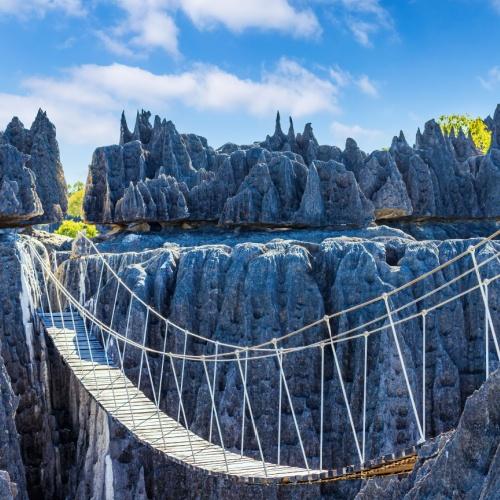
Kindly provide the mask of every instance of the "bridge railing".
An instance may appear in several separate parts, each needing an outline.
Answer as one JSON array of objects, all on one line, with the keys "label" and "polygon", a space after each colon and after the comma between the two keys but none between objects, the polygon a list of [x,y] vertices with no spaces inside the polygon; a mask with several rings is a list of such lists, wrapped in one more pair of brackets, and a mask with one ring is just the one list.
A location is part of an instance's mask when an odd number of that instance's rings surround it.
[{"label": "bridge railing", "polygon": [[[356,454],[361,465],[367,461],[367,408],[369,392],[368,354],[370,337],[387,331],[394,343],[419,442],[426,440],[426,362],[428,318],[440,309],[472,294],[479,293],[484,311],[485,373],[489,374],[491,340],[499,361],[500,352],[493,316],[490,309],[490,288],[500,277],[496,264],[500,263],[499,252],[496,244],[486,245],[500,233],[492,235],[417,278],[360,304],[324,316],[298,329],[254,345],[231,344],[192,332],[163,316],[143,300],[125,283],[92,241],[85,239],[101,263],[96,295],[89,301],[85,290],[76,298],[57,275],[53,260],[45,247],[27,238],[22,240],[21,264],[35,309],[42,309],[52,315],[55,311],[69,313],[60,316],[64,330],[74,330],[79,315],[84,319],[84,335],[93,368],[93,342],[96,338],[104,348],[106,364],[116,363],[124,376],[131,374],[126,365],[127,348],[138,353],[139,367],[136,378],[137,388],[150,394],[159,414],[165,408],[162,400],[167,372],[171,374],[177,396],[176,420],[190,433],[190,423],[184,402],[187,365],[194,364],[201,368],[210,408],[209,428],[205,430],[210,442],[216,442],[225,450],[224,431],[217,406],[216,389],[221,363],[233,365],[241,385],[240,455],[247,453],[246,427],[251,429],[263,470],[267,470],[264,444],[259,433],[255,404],[251,397],[249,366],[268,359],[277,371],[278,399],[275,411],[277,434],[275,460],[279,465],[282,459],[284,409],[288,409],[303,467],[308,471],[314,468],[303,437],[305,433],[294,407],[295,398],[287,374],[287,359],[296,354],[316,352],[314,359],[319,359],[320,387],[318,448],[314,463],[321,471],[324,467],[325,439],[325,353],[330,352]],[[361,340],[363,352],[361,415],[354,415],[338,349],[344,344]],[[405,325],[412,321],[419,323],[421,332],[421,387],[418,395],[409,370],[402,339]],[[462,259],[468,262],[468,268],[457,276],[448,277],[439,285],[400,305],[394,303],[395,294],[405,291]],[[109,322],[97,316],[97,308],[104,286],[112,280],[116,282],[113,304]],[[335,329],[335,321],[368,309],[380,311],[374,317],[341,331]],[[153,315],[164,328],[162,350],[148,345],[148,331]],[[137,306],[143,309],[145,319],[139,341],[130,337],[132,308]],[[123,333],[117,329],[116,308],[120,291],[129,297]],[[206,346],[203,354],[188,351],[188,338],[196,339],[197,343]],[[166,349],[171,335],[180,336],[181,351]],[[124,405],[130,405],[131,419],[135,419],[128,393]],[[304,344],[292,345],[291,339],[304,338]],[[151,356],[156,357],[156,373],[151,364]],[[462,285],[475,277],[475,285]],[[91,374],[99,385],[95,368]],[[317,338],[308,338],[307,332],[313,332]],[[192,450],[194,461],[196,453]]]}]

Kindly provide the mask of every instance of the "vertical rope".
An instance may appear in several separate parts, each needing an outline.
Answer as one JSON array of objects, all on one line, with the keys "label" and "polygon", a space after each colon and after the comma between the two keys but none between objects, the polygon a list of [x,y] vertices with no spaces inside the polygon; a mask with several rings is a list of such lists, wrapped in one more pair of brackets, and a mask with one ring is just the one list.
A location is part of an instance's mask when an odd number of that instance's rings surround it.
[{"label": "vertical rope", "polygon": [[262,448],[258,431],[256,427],[252,409],[249,398],[248,394],[247,389],[246,379],[244,379],[242,367],[241,368],[240,352],[236,350],[236,356],[241,378],[242,378],[244,391],[244,395],[246,399],[249,413],[250,415],[251,421],[253,428],[254,434],[256,438],[260,454],[264,472],[266,479],[268,476],[267,467],[264,458]]},{"label": "vertical rope", "polygon": [[[104,263],[101,263],[101,267],[95,301],[94,302],[93,315],[97,318],[97,310],[103,278],[105,268]],[[92,323],[90,329],[91,336],[96,326],[100,334],[102,345],[103,345],[106,364],[109,368],[111,366],[106,345],[106,341],[104,337],[104,333],[102,328]],[[118,407],[117,403],[114,383],[116,382],[113,378],[111,370],[108,370],[109,380],[110,380],[112,396],[115,407]],[[84,281],[83,302],[86,297],[86,281]],[[88,271],[88,260],[86,260],[86,274]],[[85,318],[82,318],[84,325],[85,323]]]},{"label": "vertical rope", "polygon": [[193,447],[192,448],[191,438],[190,434],[189,427],[182,399],[182,393],[179,386],[178,379],[174,363],[173,362],[172,355],[169,356],[175,383],[179,399],[179,406],[181,410],[184,419],[186,432],[188,439],[192,455],[193,463],[196,463],[196,459]]},{"label": "vertical rope", "polygon": [[489,283],[489,279],[482,280],[475,254],[475,248],[471,246],[471,256],[473,263],[479,286],[482,298],[484,303],[485,308],[485,312],[490,327],[491,335],[492,335],[498,359],[500,360],[500,350],[492,318],[490,313],[488,300],[486,295],[485,288]]},{"label": "vertical rope", "polygon": [[[160,373],[159,385],[158,394],[159,392],[158,401],[158,408],[160,405],[162,390],[162,384],[164,369],[165,360],[166,356],[164,353],[162,356],[162,359]],[[166,347],[168,334],[168,326],[169,326],[167,321],[165,321],[165,330],[163,346],[163,353],[167,352],[166,351]]]},{"label": "vertical rope", "polygon": [[[143,337],[142,344],[143,349],[141,349],[141,356],[139,372],[138,379],[138,383],[137,387],[139,391],[140,389],[142,375],[143,363],[145,352],[144,348],[145,346],[146,338],[148,329],[149,315],[149,308],[146,308],[146,315],[143,333]],[[146,360],[147,358],[147,353],[146,355]]]},{"label": "vertical rope", "polygon": [[[105,265],[101,265],[101,269],[96,296],[93,310],[93,314],[96,318],[97,316],[97,308],[102,282],[104,270]],[[86,284],[84,281],[84,292],[83,294],[85,299],[86,293]],[[91,328],[90,332],[92,335],[94,325],[92,325]],[[88,264],[87,262],[86,271],[88,270]],[[102,334],[102,330],[101,328],[101,332]]]},{"label": "vertical rope", "polygon": [[[120,284],[118,280],[117,279],[116,291],[115,293],[114,300],[111,317],[110,322],[110,326],[111,330],[113,328],[113,324],[115,313],[117,302],[118,295]],[[108,334],[105,347],[106,351],[108,349],[110,338],[110,334]]]},{"label": "vertical rope", "polygon": [[344,383],[342,374],[340,368],[336,351],[334,345],[329,318],[326,314],[324,320],[326,324],[330,340],[331,347],[335,365],[341,386],[342,393],[353,435],[357,452],[361,463],[363,463],[363,458],[360,447],[356,431],[353,420],[349,402],[347,396]]},{"label": "vertical rope", "polygon": [[[120,364],[120,369],[125,382],[126,398],[127,400],[125,404],[128,403],[131,416],[132,420],[133,430],[136,428],[135,423],[135,419],[130,396],[127,382],[127,378],[124,369],[125,349],[127,344],[124,341],[124,346],[123,351],[120,350],[120,346],[117,340],[117,346],[118,356]],[[128,310],[126,326],[125,337],[128,338],[128,331],[131,309],[132,304],[133,300],[133,295],[130,301]]]},{"label": "vertical rope", "polygon": [[[243,390],[243,397],[242,420],[241,443],[241,448],[240,455],[242,458],[243,454],[244,447],[245,427],[246,406],[246,402],[245,393]],[[247,377],[248,357],[248,351],[245,350],[245,368],[244,373],[243,384],[246,384]]]},{"label": "vertical rope", "polygon": [[306,468],[309,471],[310,470],[304,447],[301,435],[300,430],[296,417],[291,396],[289,390],[287,382],[285,376],[282,362],[280,354],[277,347],[276,339],[273,339],[273,342],[275,349],[280,369],[280,373],[288,400],[295,426],[298,437],[301,450]]},{"label": "vertical rope", "polygon": [[[215,345],[215,359],[214,363],[213,382],[213,391],[215,391],[216,380],[217,368],[217,364],[218,346],[218,342],[216,342]],[[210,419],[209,440],[210,443],[212,440],[213,418],[214,415],[211,411]]]},{"label": "vertical rope", "polygon": [[388,300],[388,296],[385,292],[383,296],[391,328],[402,368],[403,373],[409,395],[412,407],[417,425],[420,436],[420,442],[424,442],[425,440],[422,429],[415,402],[412,389],[409,380],[404,360],[398,338]]},{"label": "vertical rope", "polygon": [[[280,465],[281,463],[281,437],[282,415],[282,379],[280,373],[279,380],[279,388],[278,411],[278,441],[277,460],[277,464]],[[282,354],[281,349],[279,355],[282,360]]]},{"label": "vertical rope", "polygon": [[321,387],[320,392],[321,390],[320,401],[320,448],[319,469],[322,470],[323,468],[323,446],[324,424],[324,344],[321,344],[320,348],[321,350]]},{"label": "vertical rope", "polygon": [[[164,370],[165,361],[166,355],[162,354],[159,382],[158,392],[157,407],[158,418],[160,419],[160,405],[162,393],[162,385]],[[163,353],[167,352],[166,351],[166,347],[168,334],[168,323],[165,319],[165,330],[163,346]],[[165,433],[161,429],[162,438],[165,449],[166,445]]]},{"label": "vertical rope", "polygon": [[422,312],[422,429],[423,439],[425,439],[426,433],[426,321],[427,311],[424,309]]},{"label": "vertical rope", "polygon": [[226,472],[229,472],[229,470],[223,438],[218,416],[216,410],[214,393],[211,386],[208,370],[206,364],[205,358],[202,358],[203,362],[204,369],[210,394],[212,406],[211,409],[211,414],[214,414],[217,428],[218,430],[220,442],[223,453],[226,468]]},{"label": "vertical rope", "polygon": [[52,303],[47,283],[47,279],[45,275],[45,271],[43,267],[42,268],[42,276],[43,278],[45,291],[51,319],[52,327],[53,328],[55,327],[54,316],[53,312]]},{"label": "vertical rope", "polygon": [[363,389],[363,424],[362,447],[362,451],[363,463],[367,462],[366,461],[366,417],[367,395],[367,377],[368,355],[368,340],[369,334],[365,332],[364,337],[364,366]]},{"label": "vertical rope", "polygon": [[[184,384],[185,362],[186,360],[185,355],[186,357],[187,341],[187,333],[184,331],[185,338],[184,339],[183,355],[181,373],[181,379],[180,390],[183,394]],[[178,412],[177,421],[180,421],[180,415],[181,409],[179,405]]]},{"label": "vertical rope", "polygon": [[[485,312],[485,367],[486,379],[488,379],[489,375],[489,326],[487,316]],[[488,285],[486,285],[485,288],[485,294],[486,302],[489,303],[488,296]]]},{"label": "vertical rope", "polygon": [[[127,315],[125,334],[125,337],[128,341],[128,334],[130,321],[132,305],[134,300],[134,296],[131,295],[131,298],[129,304]],[[122,358],[125,359],[125,355],[127,344],[127,342],[123,341],[124,344],[122,352]],[[119,341],[117,339],[117,348],[119,352],[120,350]]]}]

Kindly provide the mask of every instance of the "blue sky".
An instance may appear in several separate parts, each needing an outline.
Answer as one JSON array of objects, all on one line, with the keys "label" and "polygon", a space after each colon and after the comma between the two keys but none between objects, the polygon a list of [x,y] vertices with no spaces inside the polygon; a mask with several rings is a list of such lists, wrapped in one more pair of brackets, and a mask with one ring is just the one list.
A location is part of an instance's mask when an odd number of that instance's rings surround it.
[{"label": "blue sky", "polygon": [[215,148],[226,142],[249,143],[272,132],[277,108],[285,119],[292,114],[297,132],[310,120],[319,142],[342,146],[349,135],[367,150],[388,146],[394,134],[403,129],[411,142],[418,127],[431,117],[457,112],[485,117],[500,100],[500,0],[202,0],[0,0],[0,129],[16,114],[29,127],[39,106],[47,110],[57,129],[63,163],[69,181],[85,178],[94,147],[118,142],[120,110],[125,109],[131,129],[138,109],[144,108],[174,121],[180,132],[194,132],[207,137]]}]

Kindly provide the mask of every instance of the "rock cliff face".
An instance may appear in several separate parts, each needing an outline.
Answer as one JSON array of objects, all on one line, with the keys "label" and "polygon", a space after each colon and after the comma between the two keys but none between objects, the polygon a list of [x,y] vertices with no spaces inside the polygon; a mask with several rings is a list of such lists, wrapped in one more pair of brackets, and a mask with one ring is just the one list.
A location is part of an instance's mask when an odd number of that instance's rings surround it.
[{"label": "rock cliff face", "polygon": [[36,190],[35,181],[35,177],[32,171],[26,167],[27,156],[19,152],[17,148],[9,144],[0,144],[0,224],[5,225],[15,225],[20,222],[26,222],[43,213],[43,209]]},{"label": "rock cliff face", "polygon": [[67,210],[66,185],[62,166],[60,160],[55,128],[48,118],[45,112],[39,111],[29,131],[25,128],[18,118],[14,117],[0,136],[0,226],[28,225],[60,221]]},{"label": "rock cliff face", "polygon": [[417,465],[409,477],[402,480],[391,478],[384,478],[368,481],[356,497],[357,500],[366,500],[376,498],[415,500],[425,498],[447,498],[452,494],[455,498],[492,500],[496,499],[500,490],[500,406],[498,402],[500,387],[500,372],[498,369],[467,401],[457,429],[441,436],[433,442],[427,444],[420,450]]},{"label": "rock cliff face", "polygon": [[362,227],[375,220],[409,217],[470,218],[493,217],[500,215],[498,193],[493,180],[498,181],[500,174],[498,135],[500,128],[500,104],[489,124],[496,135],[490,150],[485,156],[477,151],[472,140],[461,131],[456,135],[444,136],[435,120],[427,121],[423,132],[417,131],[415,147],[410,147],[402,133],[394,139],[389,151],[375,151],[368,155],[361,151],[353,139],[347,139],[344,151],[334,146],[319,145],[310,124],[306,124],[303,133],[296,134],[291,119],[288,134],[283,133],[278,113],[274,135],[248,147],[227,143],[215,152],[204,138],[193,134],[179,134],[172,122],[155,117],[154,124],[150,124],[151,113],[143,111],[137,115],[134,131],[130,132],[122,114],[119,145],[98,148],[94,153],[89,171],[84,209],[88,220],[93,222],[125,225],[144,222],[166,224],[184,221],[213,221],[223,225],[303,226],[309,227],[342,226]]},{"label": "rock cliff face", "polygon": [[[167,247],[131,254],[124,253],[129,236],[116,246],[107,245],[113,267],[141,297],[183,327],[221,341],[243,344],[255,344],[298,328],[328,313],[346,308],[392,289],[427,271],[464,250],[466,241],[436,242],[417,242],[407,238],[383,238],[372,240],[327,239],[318,244],[278,240],[266,243],[247,242],[242,244],[202,246],[193,239],[186,248],[175,246],[171,237]],[[479,296],[474,295],[438,310],[427,318],[427,428],[430,436],[449,430],[457,424],[465,400],[481,383],[484,377],[483,311]],[[416,425],[411,411],[390,332],[386,330],[369,341],[369,381],[375,389],[369,396],[367,420],[369,424],[368,456],[374,457],[418,441]],[[290,390],[296,397],[296,412],[301,428],[308,429],[304,439],[309,445],[307,452],[317,462],[319,406],[318,352],[290,356],[285,362]],[[325,441],[328,445],[324,463],[334,467],[356,462],[355,450],[330,353],[326,352],[328,369],[325,393],[326,426]],[[253,396],[258,406],[254,410],[266,452],[273,457],[277,422],[273,420],[278,388],[275,367],[266,361],[256,362],[249,371]],[[241,438],[239,432],[241,389],[236,370],[221,367],[221,383],[216,392],[227,433],[224,437],[226,445],[237,448]],[[202,433],[207,429],[210,409],[203,371],[188,362],[189,377],[184,392],[186,409],[191,428]],[[360,415],[362,400],[362,342],[355,341],[339,348],[339,355],[346,378],[353,414]],[[81,286],[79,273],[86,272],[88,300],[95,292],[101,270],[95,257],[65,261],[59,271],[76,295]],[[405,356],[413,387],[421,387],[421,334],[419,322],[413,322],[402,329]],[[466,270],[470,264],[462,261],[394,300],[393,307],[403,304]],[[290,433],[283,440],[282,455],[289,463],[302,464],[290,413],[283,418]],[[106,272],[97,308],[99,314],[108,321],[116,289]],[[336,331],[348,329],[384,312],[378,305],[368,311],[343,317],[335,326]],[[146,311],[134,305],[131,310],[130,336],[141,343]],[[127,296],[119,291],[114,326],[122,331],[125,327],[128,304]],[[471,276],[438,295],[440,300],[474,285],[476,277]],[[162,346],[163,326],[151,321],[149,341],[152,346]],[[172,380],[164,384],[166,409],[176,408],[176,390]],[[131,349],[126,358],[130,376],[137,379],[140,360]],[[315,329],[295,339],[296,344],[322,337],[326,332]],[[211,352],[204,343],[188,341],[187,350],[198,354]],[[168,349],[183,351],[183,339],[171,336]],[[496,308],[498,285],[491,284],[491,307]],[[248,452],[257,454],[257,445],[249,432]],[[495,261],[485,274],[499,272]],[[151,359],[155,374],[159,369],[159,359]],[[490,247],[483,250],[481,260],[492,254]]]},{"label": "rock cliff face", "polygon": [[[226,238],[224,244],[203,245],[211,238],[197,232],[172,234],[167,240],[159,235],[122,235],[101,245],[114,269],[144,299],[175,321],[206,336],[237,343],[254,343],[301,326],[329,312],[342,309],[406,282],[462,251],[469,241],[417,241],[401,232],[382,228],[349,233],[350,238],[328,238],[328,231],[304,233],[305,242],[273,239],[273,233],[252,233]],[[201,490],[209,498],[261,498],[332,498],[353,498],[362,486],[360,482],[316,486],[269,488],[243,486],[191,471],[169,461],[166,457],[138,442],[88,397],[30,319],[17,256],[16,237],[2,236],[1,288],[0,335],[4,362],[0,422],[10,431],[0,436],[0,448],[9,451],[8,459],[0,464],[0,485],[6,491],[18,490],[19,498],[135,498],[196,498]],[[484,319],[479,294],[455,302],[428,317],[427,346],[427,431],[429,437],[455,428],[467,398],[484,380]],[[370,458],[414,443],[418,436],[390,336],[384,333],[369,340],[369,382],[378,389],[369,393],[367,453]],[[285,360],[285,371],[300,425],[307,431],[303,438],[311,444],[306,453],[317,463],[319,394],[318,357],[299,355]],[[325,466],[340,466],[357,460],[331,356],[326,350],[325,415]],[[248,369],[256,422],[270,459],[276,451],[276,425],[274,408],[277,398],[276,367],[262,362]],[[228,446],[237,448],[240,442],[241,386],[233,369],[220,366],[216,395]],[[84,290],[89,304],[95,297],[101,268],[95,255],[66,260],[68,254],[60,254],[58,274],[76,294]],[[201,370],[187,365],[184,397],[191,428],[203,435],[210,419],[210,408]],[[359,415],[362,399],[362,345],[356,342],[337,349],[354,415]],[[421,334],[417,323],[400,330],[402,345],[413,387],[421,387]],[[301,463],[290,412],[283,412],[282,460],[290,463]],[[105,272],[97,307],[98,315],[109,320],[115,287]],[[461,262],[424,284],[426,290],[467,269],[469,263]],[[134,306],[131,315],[131,338],[139,340],[145,322],[144,312]],[[365,315],[350,315],[334,326],[336,330],[350,328],[381,312],[375,308]],[[114,327],[124,329],[128,299],[119,292]],[[164,397],[166,412],[176,414],[177,400],[171,380],[165,384]],[[149,344],[161,348],[163,329],[151,320]],[[138,378],[139,358],[129,350],[126,361],[129,377]],[[250,430],[245,437],[246,454],[257,455],[257,446]],[[490,284],[491,310],[500,308],[498,285]],[[424,292],[424,288],[413,290],[393,302],[394,308]],[[172,334],[167,348],[182,351],[183,339]],[[454,294],[475,284],[473,275],[453,287]],[[206,344],[188,342],[189,352],[207,352]],[[486,276],[499,272],[498,262],[482,268]],[[480,261],[492,253],[492,244],[477,255]],[[439,487],[440,478],[434,477],[425,488]],[[150,358],[154,374],[158,372],[158,360]],[[140,253],[123,252],[132,246],[143,249]],[[496,425],[491,411],[485,425]],[[495,368],[495,356],[491,345],[491,369]],[[477,420],[482,410],[475,400]],[[322,335],[322,331],[311,331],[307,336]],[[473,430],[484,424],[474,420]],[[371,495],[367,485],[361,493]],[[81,272],[86,276],[83,289]]]}]

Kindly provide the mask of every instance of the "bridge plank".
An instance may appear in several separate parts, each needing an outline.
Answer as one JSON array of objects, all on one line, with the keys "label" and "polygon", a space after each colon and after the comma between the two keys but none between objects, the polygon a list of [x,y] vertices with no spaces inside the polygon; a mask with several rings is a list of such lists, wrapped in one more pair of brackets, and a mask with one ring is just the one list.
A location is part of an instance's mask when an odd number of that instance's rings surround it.
[{"label": "bridge plank", "polygon": [[114,362],[108,358],[100,341],[86,328],[82,319],[78,314],[40,314],[46,326],[47,333],[67,363],[88,391],[93,394],[107,413],[125,426],[141,440],[162,451],[173,459],[215,474],[222,474],[249,482],[263,482],[287,480],[297,476],[306,480],[313,472],[318,474],[322,471],[308,471],[302,468],[266,463],[267,478],[261,461],[226,450],[225,455],[223,449],[218,445],[211,443],[183,427],[174,419],[156,408],[155,404],[125,376]]}]

